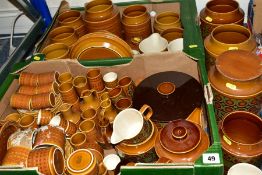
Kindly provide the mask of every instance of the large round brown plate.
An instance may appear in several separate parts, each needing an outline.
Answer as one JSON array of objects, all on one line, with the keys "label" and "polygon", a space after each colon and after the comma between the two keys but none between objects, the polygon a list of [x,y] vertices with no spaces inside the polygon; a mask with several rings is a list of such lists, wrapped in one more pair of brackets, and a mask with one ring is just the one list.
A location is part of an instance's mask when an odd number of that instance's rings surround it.
[{"label": "large round brown plate", "polygon": [[[139,109],[145,104],[149,105],[153,110],[153,116],[150,118],[154,121],[161,123],[166,123],[173,120],[181,118],[186,119],[193,110],[198,107],[200,108],[204,98],[201,84],[195,79],[191,76],[187,74],[181,72],[171,71],[167,71],[154,74],[148,77],[141,82],[136,88],[134,94],[133,100],[133,104],[134,108]],[[163,92],[169,95],[164,95],[159,92],[159,85],[165,83],[166,87],[162,88],[171,92]],[[174,89],[172,89],[172,84],[174,85]]]},{"label": "large round brown plate", "polygon": [[93,32],[95,33],[90,33],[85,35],[79,39],[71,49],[71,53],[70,56],[73,60],[75,58],[79,60],[94,59],[116,58],[127,57],[132,57],[132,51],[129,45],[124,41],[120,38],[115,35],[108,32]]}]

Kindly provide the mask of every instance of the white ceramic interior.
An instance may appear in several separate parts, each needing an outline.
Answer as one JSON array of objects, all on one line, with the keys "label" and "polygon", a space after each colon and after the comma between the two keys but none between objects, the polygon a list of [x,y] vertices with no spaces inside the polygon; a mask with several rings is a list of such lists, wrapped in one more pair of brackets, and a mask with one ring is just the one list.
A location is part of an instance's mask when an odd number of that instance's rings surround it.
[{"label": "white ceramic interior", "polygon": [[165,38],[161,37],[159,33],[154,33],[152,34],[147,38],[141,41],[139,45],[139,49],[144,53],[154,53],[163,51],[167,48],[168,42]]},{"label": "white ceramic interior", "polygon": [[143,117],[141,113],[137,110],[133,108],[127,108],[117,114],[116,118],[114,119],[113,126],[113,132],[111,138],[111,142],[112,144],[116,144],[126,139],[130,139],[136,136],[141,130],[143,126]]},{"label": "white ceramic interior", "polygon": [[229,170],[227,174],[228,175],[262,175],[262,171],[258,168],[255,166],[251,164],[245,163],[239,163],[234,165],[229,169]]},{"label": "white ceramic interior", "polygon": [[117,73],[113,72],[109,72],[107,73],[103,76],[103,80],[106,82],[112,82],[116,80],[117,78]]},{"label": "white ceramic interior", "polygon": [[168,44],[168,51],[172,52],[183,51],[183,38],[180,38],[176,39],[172,41]]},{"label": "white ceramic interior", "polygon": [[55,116],[50,120],[49,125],[54,126],[59,126],[59,125],[61,121],[61,117],[58,115]]},{"label": "white ceramic interior", "polygon": [[115,154],[111,154],[107,155],[105,158],[104,156],[103,163],[105,166],[107,170],[111,171],[115,169],[120,162],[121,161],[119,156]]}]

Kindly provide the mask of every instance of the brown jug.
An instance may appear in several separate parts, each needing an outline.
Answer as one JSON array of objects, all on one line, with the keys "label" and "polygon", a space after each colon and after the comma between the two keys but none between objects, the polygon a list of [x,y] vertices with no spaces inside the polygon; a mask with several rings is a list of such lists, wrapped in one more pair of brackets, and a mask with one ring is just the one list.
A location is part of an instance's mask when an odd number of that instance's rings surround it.
[{"label": "brown jug", "polygon": [[72,109],[72,105],[65,103],[64,103],[60,106],[59,110],[60,110],[62,115],[65,119],[78,125],[81,119],[81,113],[79,112],[73,112]]},{"label": "brown jug", "polygon": [[101,105],[101,110],[100,114],[109,120],[110,124],[112,124],[117,114],[117,113],[116,109],[112,106],[111,100],[107,99],[107,100],[102,101],[100,107]]},{"label": "brown jug", "polygon": [[80,98],[84,99],[83,100],[83,101],[80,105],[81,112],[82,111],[84,111],[88,109],[88,108],[92,108],[96,110],[100,107],[100,104],[99,99],[97,95],[97,92],[94,90],[87,90],[83,91]]}]

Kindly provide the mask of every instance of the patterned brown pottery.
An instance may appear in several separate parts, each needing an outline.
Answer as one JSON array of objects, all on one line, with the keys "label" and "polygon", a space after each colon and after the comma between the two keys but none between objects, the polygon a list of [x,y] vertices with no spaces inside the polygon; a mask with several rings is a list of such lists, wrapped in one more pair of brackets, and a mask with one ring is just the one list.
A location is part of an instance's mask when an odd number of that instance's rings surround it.
[{"label": "patterned brown pottery", "polygon": [[8,140],[7,149],[9,149],[13,147],[21,147],[26,148],[30,150],[31,150],[33,146],[33,142],[35,137],[35,130],[29,129],[25,130],[22,130],[24,131],[19,130],[14,133],[10,136]]},{"label": "patterned brown pottery", "polygon": [[64,159],[63,154],[57,147],[53,146],[49,147],[47,147],[35,149],[30,151],[27,161],[27,167],[38,167],[38,171],[43,174],[48,175],[62,175],[64,172],[65,167],[64,164]]},{"label": "patterned brown pottery", "polygon": [[205,8],[201,10],[200,15],[200,17],[201,25],[200,25],[202,33],[202,37],[204,38],[210,34],[214,28],[220,25],[229,24],[233,23],[241,25],[243,24],[244,17],[244,13],[242,9],[239,6],[238,2],[233,0],[212,0],[207,3]]},{"label": "patterned brown pottery", "polygon": [[224,164],[226,172],[232,165],[242,162],[250,163],[257,166],[260,166],[262,161],[262,119],[258,116],[252,113],[244,111],[236,111],[230,113],[226,115],[220,123],[219,133],[224,155]]},{"label": "patterned brown pottery", "polygon": [[142,5],[131,5],[129,6],[123,10],[122,19],[122,23],[125,35],[125,41],[130,45],[132,49],[138,50],[138,46],[141,41],[149,36],[152,32],[151,23],[151,19],[149,14],[147,11],[146,7]]},{"label": "patterned brown pottery", "polygon": [[61,26],[52,30],[49,35],[50,39],[52,43],[62,43],[68,46],[69,47],[73,45],[78,39],[78,37],[74,28],[72,27],[65,26]]},{"label": "patterned brown pottery", "polygon": [[155,148],[158,157],[163,157],[169,159],[173,162],[195,162],[201,155],[204,152],[208,149],[209,145],[209,138],[207,134],[201,126],[201,123],[198,123],[201,115],[194,117],[194,115],[190,115],[190,117],[186,119],[179,119],[171,121],[160,131],[156,139]]},{"label": "patterned brown pottery", "polygon": [[7,145],[8,139],[11,135],[12,134],[17,131],[18,128],[15,122],[9,121],[0,121],[0,164],[2,164],[2,161],[7,151]]},{"label": "patterned brown pottery", "polygon": [[19,146],[14,146],[7,150],[7,152],[3,160],[3,161],[2,165],[5,166],[21,166],[25,167],[26,165],[27,160],[30,150],[31,149]]},{"label": "patterned brown pottery", "polygon": [[217,121],[221,120],[227,113],[238,110],[243,111],[248,111],[258,115],[258,111],[259,113],[262,97],[262,81],[261,77],[262,73],[261,59],[257,56],[247,51],[238,50],[227,51],[223,53],[218,57],[216,61],[216,65],[211,67],[208,73],[208,77],[212,87],[214,96],[214,104],[216,117]]},{"label": "patterned brown pottery", "polygon": [[225,51],[230,50],[245,50],[251,52],[255,50],[256,48],[256,44],[255,37],[253,36],[248,28],[235,24],[229,24],[225,25],[222,25],[215,28],[210,35],[206,37],[204,41],[204,45],[206,52],[206,56],[207,66],[210,67],[210,66],[215,64],[215,60],[219,55]]}]

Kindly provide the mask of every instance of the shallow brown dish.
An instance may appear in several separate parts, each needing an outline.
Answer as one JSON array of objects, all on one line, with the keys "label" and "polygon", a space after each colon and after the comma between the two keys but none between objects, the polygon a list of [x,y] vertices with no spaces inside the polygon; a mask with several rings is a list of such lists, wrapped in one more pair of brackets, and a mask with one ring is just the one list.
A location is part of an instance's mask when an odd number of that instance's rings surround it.
[{"label": "shallow brown dish", "polygon": [[80,38],[71,49],[71,58],[75,58],[81,60],[92,59],[113,58],[128,57],[132,57],[132,51],[129,45],[124,41],[115,35],[108,32],[93,32],[95,33],[90,33]]}]

